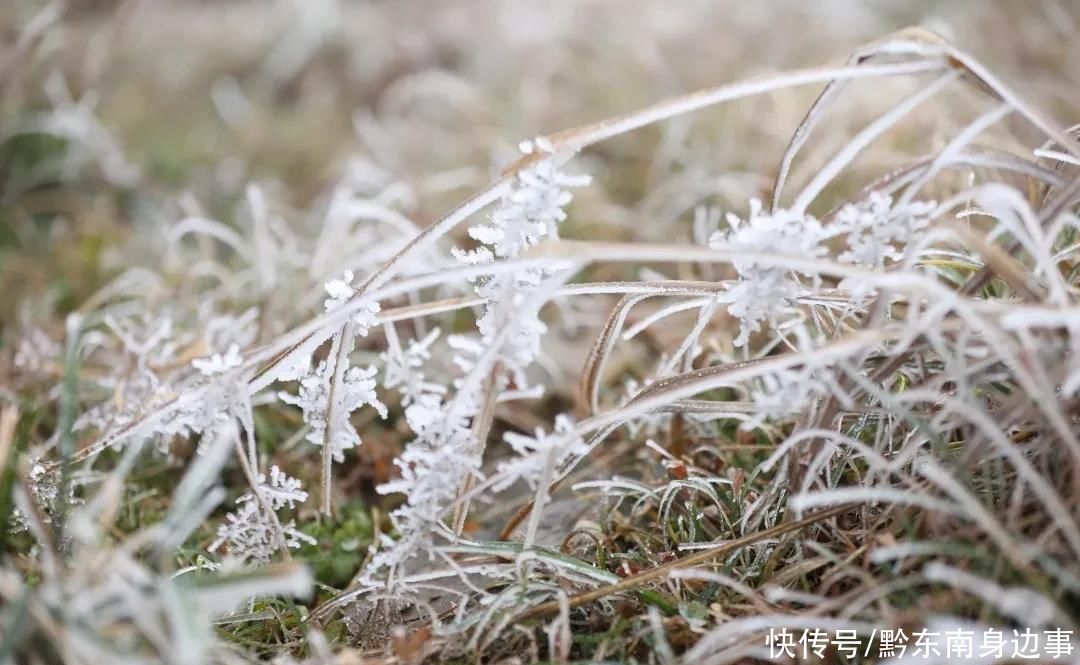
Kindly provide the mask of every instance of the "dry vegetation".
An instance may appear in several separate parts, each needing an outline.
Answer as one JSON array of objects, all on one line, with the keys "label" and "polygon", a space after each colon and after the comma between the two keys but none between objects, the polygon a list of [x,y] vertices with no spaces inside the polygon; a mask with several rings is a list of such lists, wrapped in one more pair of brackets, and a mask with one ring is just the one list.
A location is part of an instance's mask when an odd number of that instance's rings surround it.
[{"label": "dry vegetation", "polygon": [[[1080,15],[1072,2],[633,2],[353,2],[7,1],[0,13],[0,507],[0,663],[140,663],[711,662],[766,660],[770,628],[852,630],[875,649],[880,630],[1080,630],[1080,274],[1080,144],[1074,124],[1080,114]],[[871,661],[828,648],[825,662]]]}]

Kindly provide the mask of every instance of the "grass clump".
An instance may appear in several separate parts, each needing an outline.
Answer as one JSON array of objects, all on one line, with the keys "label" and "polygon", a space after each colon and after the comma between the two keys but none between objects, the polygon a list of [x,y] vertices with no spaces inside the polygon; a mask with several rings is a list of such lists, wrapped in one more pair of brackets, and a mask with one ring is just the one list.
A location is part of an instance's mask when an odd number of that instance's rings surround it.
[{"label": "grass clump", "polygon": [[[420,19],[403,6],[326,2],[277,10],[221,9],[222,31],[252,40],[222,51],[223,63],[123,64],[161,17],[199,43],[214,41],[190,3],[79,12],[60,3],[11,11],[16,39],[0,61],[2,104],[0,275],[19,292],[3,298],[0,404],[0,501],[9,520],[0,544],[0,662],[570,662],[715,663],[794,658],[777,631],[814,631],[802,658],[846,663],[884,658],[897,635],[916,653],[919,635],[978,635],[970,661],[996,632],[1052,661],[1072,657],[1080,594],[1080,447],[1074,410],[1079,381],[1076,267],[1080,153],[1075,131],[1052,118],[1075,100],[1014,87],[980,59],[929,29],[882,30],[892,19],[866,16],[854,23],[887,36],[855,45],[846,63],[767,73],[683,94],[657,84],[647,40],[700,35],[696,15],[679,8],[627,17],[602,3],[588,6],[636,45],[593,64],[607,38],[587,39],[568,4],[532,16],[526,5],[487,6],[486,21],[518,39],[503,61],[468,43],[453,3]],[[158,100],[136,92],[204,88],[206,97],[186,99],[186,139],[152,123]],[[1054,28],[1000,8],[1019,40]],[[545,62],[529,23],[562,46]],[[241,29],[254,10],[277,18],[271,29]],[[371,41],[346,39],[356,16],[369,20]],[[405,46],[388,40],[398,26],[423,26]],[[536,137],[535,129],[583,118],[594,122]],[[73,69],[65,58],[96,53],[96,65]],[[751,27],[758,17],[734,13],[724,18]]]}]

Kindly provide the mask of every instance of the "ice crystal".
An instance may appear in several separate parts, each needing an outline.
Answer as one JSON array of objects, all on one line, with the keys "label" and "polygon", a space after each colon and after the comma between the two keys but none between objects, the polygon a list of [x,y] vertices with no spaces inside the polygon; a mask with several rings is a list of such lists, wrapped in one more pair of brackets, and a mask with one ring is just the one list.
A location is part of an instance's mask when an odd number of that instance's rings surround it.
[{"label": "ice crystal", "polygon": [[33,328],[24,336],[20,340],[14,358],[14,366],[23,371],[33,373],[44,373],[51,364],[59,363],[62,353],[62,346],[51,339],[45,332],[38,328]]},{"label": "ice crystal", "polygon": [[430,348],[440,334],[440,329],[433,330],[421,340],[413,340],[403,349],[391,327],[387,325],[388,350],[381,355],[384,362],[384,386],[389,389],[396,389],[402,394],[402,403],[407,407],[417,402],[421,402],[427,394],[443,394],[446,390],[445,386],[428,381],[422,369],[424,364],[431,356]]},{"label": "ice crystal", "polygon": [[549,434],[541,428],[536,429],[533,437],[508,431],[504,436],[505,442],[513,449],[517,456],[499,464],[498,470],[502,479],[492,488],[497,491],[504,489],[519,479],[536,488],[537,479],[542,477],[545,466],[553,468],[566,458],[587,453],[588,448],[583,438],[576,433],[573,420],[565,414],[559,414],[555,419],[553,431]]},{"label": "ice crystal", "polygon": [[[551,142],[542,136],[518,146],[527,154],[539,153],[540,160],[516,174],[511,192],[503,197],[492,214],[489,223],[471,227],[469,234],[483,245],[472,252],[454,251],[459,260],[470,264],[491,262],[497,258],[515,258],[542,239],[558,239],[558,224],[566,219],[565,206],[573,199],[569,189],[586,185],[592,180],[586,175],[568,175],[558,168],[563,157],[555,153]],[[544,281],[545,270],[526,269],[510,273],[479,279],[475,287],[476,293],[487,301],[482,314],[477,321],[480,348],[491,346],[497,333],[512,325],[510,335],[501,349],[500,360],[513,376],[519,388],[526,388],[524,368],[533,362],[538,352],[540,340],[548,327],[533,313],[526,314],[520,311],[527,298]],[[478,353],[478,349],[467,349]]]},{"label": "ice crystal", "polygon": [[811,369],[789,370],[765,374],[750,391],[750,396],[755,408],[753,417],[741,424],[744,429],[753,429],[767,420],[775,420],[784,418],[801,411],[815,398],[821,395],[825,388],[823,371]]},{"label": "ice crystal", "polygon": [[211,376],[223,373],[231,369],[238,367],[242,364],[242,358],[239,353],[239,349],[238,345],[234,344],[229,346],[225,354],[215,353],[207,357],[196,359],[192,361],[192,366],[205,376]]},{"label": "ice crystal", "polygon": [[334,395],[335,407],[332,412],[333,423],[328,423],[327,417],[330,404],[331,366],[325,359],[300,379],[298,395],[282,392],[278,394],[283,402],[302,408],[304,422],[310,427],[306,439],[317,446],[324,446],[328,436],[332,436],[331,445],[334,461],[344,462],[344,451],[359,445],[362,440],[349,419],[352,412],[365,405],[373,406],[384,419],[388,414],[386,407],[378,398],[375,391],[377,370],[373,367],[348,367],[344,372],[339,392]]},{"label": "ice crystal", "polygon": [[[730,212],[727,216],[729,227],[726,231],[716,231],[710,239],[712,248],[760,253],[768,253],[803,258],[822,257],[828,252],[824,242],[830,235],[814,217],[783,209],[770,213],[763,212],[761,201],[755,199],[750,202],[750,211],[745,221]],[[739,277],[720,297],[721,302],[728,303],[728,312],[740,320],[740,332],[733,343],[737,346],[744,346],[752,333],[761,330],[763,321],[774,325],[791,306],[792,300],[806,289],[785,268],[761,266],[751,261],[737,260],[733,262]]]},{"label": "ice crystal", "polygon": [[534,164],[520,171],[516,176],[513,190],[503,198],[491,216],[489,223],[472,226],[469,230],[470,236],[484,245],[489,245],[492,256],[502,258],[519,256],[525,249],[545,238],[558,238],[557,226],[566,218],[565,206],[573,199],[569,189],[585,186],[591,181],[590,176],[566,174],[559,169],[552,144],[545,137],[539,137],[532,142],[524,142],[519,146],[525,154],[539,153],[544,156]]},{"label": "ice crystal", "polygon": [[[473,455],[464,454],[472,447],[473,437],[467,427],[467,422],[457,422],[448,427],[424,427],[420,436],[406,448],[397,461],[401,474],[399,479],[381,485],[378,489],[383,494],[399,492],[408,493],[408,503],[406,509],[395,512],[398,518],[409,516],[409,521],[432,523],[436,521],[439,510],[446,500],[452,498],[462,480],[476,473],[479,466],[479,460]],[[431,417],[418,419],[429,423],[442,422],[444,413],[431,403],[427,408]]]},{"label": "ice crystal", "polygon": [[[345,270],[341,278],[329,279],[325,284],[325,290],[328,297],[324,302],[325,311],[332,311],[342,306],[357,293],[351,284],[354,279],[354,273],[349,270]],[[355,335],[366,336],[371,327],[378,323],[377,316],[380,310],[379,302],[365,301],[351,317],[356,326]]]},{"label": "ice crystal", "polygon": [[391,522],[399,535],[397,541],[384,536],[381,550],[374,556],[364,575],[365,583],[378,584],[376,576],[388,569],[394,569],[429,549],[433,534],[439,530],[443,510],[454,498],[462,484],[469,478],[480,478],[480,458],[475,449],[475,438],[469,428],[470,419],[478,407],[470,403],[456,416],[437,394],[426,393],[422,401],[415,402],[406,411],[406,417],[417,436],[395,460],[400,472],[399,478],[381,485],[377,489],[380,494],[402,493],[406,495],[406,502],[390,514]]},{"label": "ice crystal", "polygon": [[[278,392],[279,399],[285,403],[300,407],[309,430],[306,439],[317,446],[330,445],[334,461],[344,462],[344,451],[359,445],[362,440],[349,419],[352,413],[365,405],[371,405],[384,419],[389,414],[385,406],[377,397],[375,377],[378,371],[372,366],[364,368],[349,365],[349,357],[356,336],[364,336],[377,321],[378,303],[370,302],[358,311],[334,338],[330,359],[320,361],[312,368],[310,355],[313,350],[306,347],[296,350],[294,358],[286,360],[281,378],[298,380],[299,388],[296,396],[286,392]],[[327,311],[339,308],[356,293],[350,284],[354,275],[347,270],[341,279],[331,279],[324,286],[329,297],[324,304]]]},{"label": "ice crystal", "polygon": [[302,490],[300,481],[285,474],[276,466],[272,466],[269,478],[260,473],[256,489],[243,494],[236,501],[238,509],[226,515],[226,522],[219,526],[216,539],[209,548],[212,553],[227,544],[229,553],[245,562],[260,564],[268,563],[278,548],[278,527],[286,546],[295,549],[305,544],[315,544],[317,540],[296,529],[294,521],[278,525],[263,505],[274,511],[292,507],[307,500],[307,492]]},{"label": "ice crystal", "polygon": [[259,489],[273,510],[279,510],[285,507],[294,508],[296,503],[303,503],[308,498],[308,493],[302,490],[302,486],[300,480],[289,476],[280,470],[278,466],[272,464],[269,478],[262,474],[258,476]]},{"label": "ice crystal", "polygon": [[[443,511],[469,477],[479,477],[481,447],[470,427],[480,408],[479,383],[465,379],[455,382],[458,391],[451,400],[427,385],[418,370],[428,352],[423,344],[411,357],[396,349],[387,355],[387,371],[393,385],[405,386],[409,400],[404,415],[417,436],[396,460],[401,478],[378,487],[380,493],[406,493],[406,502],[390,516],[400,539],[386,542],[364,576],[370,582],[379,570],[398,566],[425,548],[432,534],[438,530]],[[509,389],[511,377],[518,392],[527,388],[525,370],[535,360],[546,325],[539,320],[539,303],[529,297],[542,287],[545,271],[530,269],[478,279],[474,291],[486,300],[475,335],[453,335],[447,341],[455,353],[452,361],[468,378],[490,362],[492,348],[497,358],[496,393]],[[568,188],[586,185],[589,177],[564,175],[558,168],[562,160],[548,140],[541,138],[520,145],[525,154],[540,152],[539,160],[515,175],[511,191],[500,200],[488,223],[473,226],[468,233],[482,245],[471,251],[453,251],[461,263],[478,264],[517,257],[529,247],[547,238],[557,238],[557,225],[567,217],[563,207],[572,199]]]},{"label": "ice crystal", "polygon": [[903,248],[917,232],[930,225],[930,215],[936,207],[936,202],[914,202],[894,207],[892,197],[875,191],[865,200],[844,205],[837,214],[832,226],[835,231],[846,235],[847,250],[839,255],[839,260],[871,268],[882,268],[887,262],[901,260],[904,255]]}]

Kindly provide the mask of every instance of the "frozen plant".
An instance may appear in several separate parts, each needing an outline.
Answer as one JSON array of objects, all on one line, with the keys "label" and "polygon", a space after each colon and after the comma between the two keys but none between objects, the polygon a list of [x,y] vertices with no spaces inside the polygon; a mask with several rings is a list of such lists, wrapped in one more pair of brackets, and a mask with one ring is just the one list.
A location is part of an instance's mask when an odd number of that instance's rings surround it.
[{"label": "frozen plant", "polygon": [[[428,393],[425,400],[411,404],[406,413],[409,424],[417,435],[394,461],[400,471],[400,477],[377,487],[381,494],[401,493],[406,495],[405,503],[391,513],[391,520],[399,537],[395,540],[383,536],[380,551],[376,554],[364,575],[365,583],[377,586],[384,584],[393,586],[397,569],[412,558],[425,553],[430,547],[433,534],[438,531],[444,508],[454,498],[462,484],[468,480],[480,477],[480,459],[475,450],[475,438],[470,429],[470,418],[476,411],[475,404],[467,404],[460,417],[453,417],[447,404],[434,394]],[[377,576],[384,573],[388,576],[384,583]],[[406,590],[402,587],[397,589],[399,593]]]},{"label": "frozen plant", "polygon": [[[732,213],[727,214],[728,230],[714,232],[709,242],[712,248],[760,253],[773,253],[784,256],[803,258],[818,258],[826,255],[828,250],[824,243],[830,235],[817,219],[809,215],[783,209],[770,213],[763,211],[761,201],[753,198],[750,202],[750,209],[745,221]],[[739,278],[718,297],[727,304],[729,313],[740,320],[740,332],[733,342],[736,346],[744,346],[752,333],[761,331],[763,322],[775,326],[791,308],[793,300],[807,289],[783,267],[764,267],[747,260],[737,260],[733,262]]]},{"label": "frozen plant", "polygon": [[[329,279],[325,285],[325,290],[328,297],[324,301],[324,307],[327,312],[333,311],[347,302],[356,292],[351,286],[355,274],[349,270],[345,270],[341,278]],[[359,336],[366,336],[371,327],[377,324],[377,316],[380,310],[379,302],[365,301],[352,316],[352,321],[357,326],[354,333]]]},{"label": "frozen plant", "polygon": [[[542,290],[546,271],[538,269],[526,269],[479,278],[474,291],[485,300],[483,313],[477,320],[477,335],[454,335],[447,341],[455,351],[453,362],[465,375],[454,382],[458,392],[446,399],[437,391],[425,390],[406,407],[406,419],[417,436],[395,460],[402,477],[378,487],[380,493],[406,493],[406,502],[390,515],[400,538],[395,542],[387,540],[364,576],[369,583],[375,583],[375,575],[384,569],[393,570],[428,546],[433,533],[439,532],[444,510],[479,474],[484,441],[478,441],[474,427],[485,400],[497,401],[513,380],[514,388],[523,392],[527,387],[525,371],[539,352],[541,337],[547,329],[539,318]],[[487,224],[473,225],[468,233],[482,245],[471,251],[453,250],[454,255],[464,264],[476,265],[520,257],[522,252],[546,238],[557,238],[557,225],[567,217],[563,208],[573,198],[567,188],[587,185],[589,177],[564,175],[558,167],[568,156],[556,154],[550,141],[542,137],[520,144],[523,154],[539,153],[539,160],[515,174],[511,188],[499,200]],[[478,372],[491,375],[486,387],[477,378]],[[480,422],[480,430],[486,432],[488,425]],[[403,365],[397,361],[396,373]]]},{"label": "frozen plant", "polygon": [[[375,317],[379,310],[378,303],[371,302],[360,308],[333,341],[331,361],[321,360],[314,367],[300,368],[293,374],[285,374],[284,379],[296,379],[300,384],[296,396],[283,391],[278,393],[280,401],[302,408],[304,422],[311,428],[306,437],[313,445],[328,447],[335,462],[344,462],[344,452],[361,444],[361,438],[349,419],[352,413],[365,405],[370,405],[385,419],[389,413],[377,396],[375,377],[378,371],[373,367],[363,368],[349,365],[348,354],[353,349],[355,336],[366,336],[370,327],[376,323]],[[326,310],[331,311],[343,305],[355,293],[351,285],[353,274],[347,270],[342,279],[330,279],[325,286],[328,297],[325,303]]]},{"label": "frozen plant", "polygon": [[[178,480],[163,519],[134,534],[123,534],[116,518],[116,490],[123,488],[130,465],[123,463],[102,478],[96,491],[88,491],[84,501],[66,515],[65,530],[68,537],[63,553],[49,540],[50,526],[37,521],[37,511],[29,510],[34,538],[42,538],[32,556],[41,574],[33,581],[3,571],[0,595],[16,594],[26,611],[20,630],[5,636],[16,636],[12,663],[38,659],[69,663],[123,662],[142,665],[238,662],[234,647],[227,644],[215,628],[214,620],[237,609],[245,601],[285,595],[302,599],[309,598],[313,579],[302,565],[291,563],[251,570],[227,571],[199,556],[186,572],[200,571],[199,580],[171,568],[176,545],[185,541],[221,499],[220,468],[231,447],[232,437],[224,436],[209,445],[210,450],[193,461]],[[279,472],[272,472],[270,480],[263,479],[264,488],[278,493],[275,500],[280,506],[302,498],[297,484]],[[139,443],[124,451],[125,463],[139,458]],[[18,491],[15,498],[28,498]]]},{"label": "frozen plant", "polygon": [[[333,45],[366,103],[352,124],[361,152],[312,206],[307,176],[326,179],[327,171],[275,173],[272,160],[228,153],[172,205],[165,184],[113,197],[107,144],[95,140],[90,101],[56,103],[39,127],[65,138],[67,156],[96,157],[111,183],[5,163],[5,201],[14,202],[17,246],[42,244],[80,278],[64,240],[121,210],[132,247],[107,237],[93,275],[129,268],[87,299],[31,295],[20,307],[18,330],[45,331],[16,345],[0,339],[0,474],[29,533],[5,540],[0,568],[0,626],[19,626],[0,641],[12,661],[141,663],[344,662],[357,655],[407,662],[593,659],[720,663],[762,658],[763,631],[778,624],[874,629],[925,622],[923,597],[951,621],[1029,619],[1075,629],[1068,603],[1080,541],[1074,507],[1080,478],[1075,396],[1078,391],[1077,143],[967,55],[925,31],[906,31],[860,49],[845,66],[806,69],[724,84],[613,115],[596,106],[655,94],[655,58],[639,46],[690,33],[703,14],[599,2],[582,8],[561,2],[525,18],[507,2],[499,24],[542,29],[519,59],[491,58],[491,44],[522,40],[459,39],[461,8],[444,24],[442,2],[397,27],[381,20],[401,3],[349,6],[383,35]],[[272,597],[311,589],[299,566],[313,540],[306,488],[267,459],[314,474],[313,445],[321,455],[320,552],[355,551],[314,602],[298,606]],[[257,106],[295,95],[224,73],[212,99],[230,130],[247,134],[280,115]],[[522,143],[520,158],[494,178],[476,166],[520,109],[522,126],[587,115],[598,121]],[[320,92],[337,78],[309,48],[288,76],[316,101],[358,98]],[[45,69],[51,52],[79,53],[79,45],[19,35],[11,63]],[[572,203],[583,224],[567,233],[568,205],[588,178],[567,172],[577,155],[605,186]],[[376,516],[372,543],[354,531],[353,501],[332,510],[338,495],[362,496]],[[700,49],[667,49],[662,64],[683,80],[697,79]],[[110,40],[78,80],[111,96]],[[957,95],[923,119],[908,115],[939,90],[975,81],[981,94]],[[1006,145],[987,144],[982,132],[1007,117],[1026,130]],[[824,88],[806,114],[778,96],[793,85]],[[707,110],[755,93],[777,97],[746,115]],[[39,199],[71,186],[74,204],[49,221]],[[66,349],[48,340],[70,308],[82,322]],[[909,98],[879,109],[897,79],[919,77]],[[17,106],[27,79],[1,66],[0,79]],[[578,53],[609,54],[618,42],[635,46],[630,58],[575,60]],[[366,415],[390,417],[381,389],[397,391],[392,422],[368,428]],[[158,481],[182,468],[185,476],[169,498]],[[333,483],[334,461],[350,458],[349,482]],[[868,89],[873,98],[836,107],[837,96]],[[341,150],[328,124],[312,145]],[[343,608],[350,636],[325,633]],[[469,35],[494,33],[479,10]],[[770,190],[743,215],[721,215]],[[154,442],[176,455],[147,461]],[[952,104],[994,104],[970,115]],[[292,117],[324,104],[289,104]],[[924,190],[944,203],[910,202]],[[817,142],[828,115],[833,136]],[[154,219],[177,220],[159,234]],[[860,126],[846,142],[838,129]]]},{"label": "frozen plant", "polygon": [[222,373],[240,366],[242,363],[238,345],[232,343],[224,354],[216,353],[204,358],[199,358],[192,361],[192,366],[205,376],[211,376]]},{"label": "frozen plant", "polygon": [[[470,236],[481,243],[480,247],[468,252],[455,249],[453,254],[466,264],[489,264],[497,258],[510,259],[519,257],[525,250],[546,238],[558,239],[558,224],[566,219],[564,208],[573,198],[569,188],[586,186],[592,179],[586,175],[568,175],[558,168],[567,156],[556,154],[550,141],[544,137],[538,137],[532,141],[523,141],[519,147],[525,155],[538,155],[537,161],[516,174],[510,191],[500,199],[487,224],[473,225],[469,230]],[[496,334],[514,321],[513,335],[505,344],[500,356],[511,371],[519,388],[525,388],[524,367],[531,363],[539,349],[540,337],[547,329],[539,319],[522,320],[518,311],[525,299],[543,281],[545,270],[525,269],[519,271],[481,278],[475,288],[476,294],[486,299],[484,311],[476,323],[484,346],[490,346]]]},{"label": "frozen plant", "polygon": [[212,553],[227,544],[229,554],[244,562],[259,565],[268,563],[282,544],[295,550],[304,544],[315,545],[316,540],[296,528],[294,520],[281,524],[276,515],[268,512],[294,508],[295,504],[306,501],[308,494],[302,490],[300,481],[285,474],[276,465],[271,467],[269,478],[259,473],[257,488],[240,496],[236,501],[239,509],[226,515],[226,522],[218,527],[217,539],[208,548]]},{"label": "frozen plant", "polygon": [[566,219],[565,207],[572,199],[571,189],[588,185],[592,179],[586,175],[569,175],[559,169],[559,160],[550,141],[543,136],[531,141],[523,141],[519,147],[523,154],[542,156],[536,163],[518,172],[513,191],[504,197],[491,216],[488,224],[473,225],[469,230],[470,236],[489,248],[481,252],[489,252],[496,258],[518,257],[527,248],[546,238],[558,239],[558,224]]},{"label": "frozen plant", "polygon": [[828,385],[826,378],[823,374],[828,374],[828,369],[808,367],[793,369],[762,375],[750,390],[750,395],[754,408],[754,416],[743,423],[741,427],[748,430],[758,427],[767,420],[781,421],[808,408],[814,399],[825,393]]},{"label": "frozen plant", "polygon": [[514,452],[516,456],[499,463],[498,468],[499,479],[493,486],[494,491],[501,491],[517,481],[522,480],[535,490],[538,482],[550,482],[551,469],[558,467],[561,462],[572,456],[584,455],[589,451],[585,441],[575,430],[575,423],[567,414],[560,414],[555,418],[553,431],[549,434],[541,428],[536,428],[533,437],[508,431],[504,436],[504,440]]},{"label": "frozen plant", "polygon": [[139,169],[130,162],[113,134],[101,122],[95,112],[100,100],[97,94],[87,93],[79,99],[74,98],[62,74],[55,70],[50,76],[45,86],[52,108],[35,114],[6,134],[26,134],[39,133],[50,134],[70,142],[71,147],[65,155],[64,168],[73,174],[87,164],[96,165],[107,180],[118,187],[130,187],[136,184],[140,177]]},{"label": "frozen plant", "polygon": [[345,371],[338,391],[334,398],[336,407],[330,417],[335,421],[328,424],[327,415],[330,411],[330,390],[332,367],[325,359],[299,380],[299,391],[297,395],[281,392],[278,397],[284,402],[301,408],[304,420],[310,429],[306,437],[308,441],[318,446],[329,445],[335,462],[343,462],[345,451],[360,445],[361,439],[350,420],[350,414],[365,405],[371,405],[384,419],[388,414],[386,407],[378,398],[375,391],[377,370],[373,367],[348,367]]},{"label": "frozen plant", "polygon": [[447,390],[445,386],[427,380],[423,370],[423,365],[431,356],[431,347],[442,332],[437,328],[431,331],[423,339],[410,341],[407,347],[403,349],[392,324],[387,324],[385,328],[388,348],[381,356],[384,363],[384,387],[398,390],[402,397],[402,403],[407,407],[415,403],[424,401],[426,395],[442,395]]},{"label": "frozen plant", "polygon": [[892,197],[880,191],[874,191],[864,200],[843,205],[830,226],[832,232],[845,234],[847,249],[837,257],[843,261],[870,268],[880,268],[890,261],[900,261],[904,256],[903,247],[920,231],[928,227],[931,221],[930,215],[938,205],[933,201],[919,201],[894,206]]},{"label": "frozen plant", "polygon": [[51,363],[57,363],[62,356],[62,347],[51,339],[43,330],[34,327],[21,336],[18,347],[14,356],[14,363],[15,367],[27,372],[42,373],[46,371]]},{"label": "frozen plant", "polygon": [[273,510],[279,510],[286,507],[290,509],[294,508],[296,503],[303,503],[308,498],[308,493],[302,490],[302,485],[299,479],[293,478],[281,471],[277,465],[271,465],[269,478],[262,474],[258,475],[258,490],[267,501]]}]

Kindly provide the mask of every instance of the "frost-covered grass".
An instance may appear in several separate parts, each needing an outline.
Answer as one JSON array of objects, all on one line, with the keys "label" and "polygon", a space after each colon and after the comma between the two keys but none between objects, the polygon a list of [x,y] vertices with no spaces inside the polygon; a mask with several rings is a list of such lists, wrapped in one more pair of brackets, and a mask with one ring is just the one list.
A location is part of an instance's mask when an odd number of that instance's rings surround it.
[{"label": "frost-covered grass", "polygon": [[[1004,48],[985,61],[926,28],[890,30],[912,19],[905,2],[883,7],[643,3],[639,12],[606,2],[393,4],[314,0],[275,4],[122,3],[114,10],[16,3],[4,9],[0,78],[0,513],[0,663],[467,662],[728,662],[767,657],[770,628],[852,631],[864,641],[884,630],[1075,631],[1080,627],[1079,305],[1080,143],[1065,121],[1080,109],[1077,47],[1066,36],[1080,24],[1066,4],[994,5],[976,20],[941,20],[964,43],[990,35]],[[749,38],[765,32],[815,37],[781,49]]]}]

